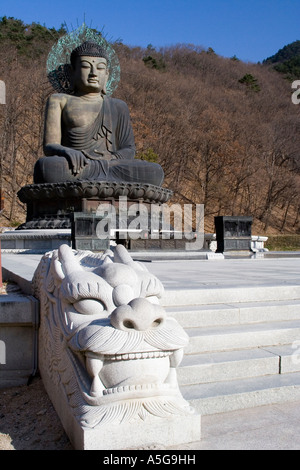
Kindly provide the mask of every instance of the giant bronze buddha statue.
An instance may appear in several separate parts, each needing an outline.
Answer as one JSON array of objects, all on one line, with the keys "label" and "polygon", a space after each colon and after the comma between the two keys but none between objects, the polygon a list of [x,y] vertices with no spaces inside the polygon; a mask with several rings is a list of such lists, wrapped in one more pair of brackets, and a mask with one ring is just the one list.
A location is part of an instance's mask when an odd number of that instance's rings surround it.
[{"label": "giant bronze buddha statue", "polygon": [[19,200],[27,205],[26,222],[18,227],[19,230],[30,229],[70,228],[75,219],[75,213],[95,213],[102,203],[112,205],[118,214],[118,198],[125,195],[130,205],[140,201],[152,206],[164,204],[172,196],[172,191],[162,187],[164,176],[163,170],[159,164],[136,159],[134,137],[128,107],[124,101],[111,97],[117,86],[120,76],[120,68],[118,58],[112,46],[99,34],[84,25],[59,39],[50,51],[47,61],[47,76],[55,91],[47,100],[43,142],[44,156],[38,159],[34,168],[34,182],[21,188],[18,194]]},{"label": "giant bronze buddha statue", "polygon": [[106,91],[106,86],[109,75],[109,60],[104,49],[100,45],[90,41],[85,41],[73,50],[70,57],[70,66],[72,86],[72,94],[66,93],[54,93],[48,100],[45,117],[44,146],[45,157],[39,159],[36,163],[34,171],[34,183],[56,183],[68,181],[88,180],[145,183],[161,186],[164,176],[161,166],[157,164],[135,159],[135,143],[127,104],[121,100],[107,96]]}]

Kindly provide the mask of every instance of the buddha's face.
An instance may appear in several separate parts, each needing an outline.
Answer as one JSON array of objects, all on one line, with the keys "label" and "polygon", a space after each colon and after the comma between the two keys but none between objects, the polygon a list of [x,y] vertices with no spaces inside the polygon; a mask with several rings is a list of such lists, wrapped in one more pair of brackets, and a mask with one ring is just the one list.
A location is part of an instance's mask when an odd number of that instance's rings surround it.
[{"label": "buddha's face", "polygon": [[98,93],[105,92],[106,82],[107,84],[108,75],[107,62],[105,58],[97,57],[84,56],[76,57],[76,61],[74,71],[74,83],[75,91],[86,93]]}]

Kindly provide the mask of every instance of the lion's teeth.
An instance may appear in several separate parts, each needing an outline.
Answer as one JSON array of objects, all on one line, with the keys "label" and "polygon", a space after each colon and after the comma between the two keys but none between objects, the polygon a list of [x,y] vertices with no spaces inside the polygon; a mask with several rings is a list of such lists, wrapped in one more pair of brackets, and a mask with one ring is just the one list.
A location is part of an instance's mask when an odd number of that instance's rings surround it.
[{"label": "lion's teeth", "polygon": [[92,357],[88,355],[87,354],[86,361],[86,366],[89,373],[92,377],[94,377],[98,375],[103,366],[103,361],[100,356],[96,357]]},{"label": "lion's teeth", "polygon": [[99,373],[103,366],[103,361],[100,356],[94,357],[90,356],[86,356],[86,365],[88,373],[93,377],[92,385],[91,386],[90,391],[90,395],[93,396],[97,396],[102,394],[105,388],[101,381],[99,377]]},{"label": "lion's teeth", "polygon": [[170,366],[173,368],[177,368],[181,362],[183,357],[184,352],[183,349],[177,349],[179,350],[175,350],[171,356],[170,354]]},{"label": "lion's teeth", "polygon": [[98,375],[94,377],[92,383],[90,390],[90,395],[93,396],[97,396],[102,395],[103,391],[105,388],[102,383]]},{"label": "lion's teeth", "polygon": [[105,355],[105,360],[113,361],[128,360],[144,359],[155,358],[160,358],[164,357],[169,356],[174,352],[170,351],[150,351],[148,352],[137,352],[135,353],[133,352],[125,354],[107,355]]},{"label": "lion's teeth", "polygon": [[103,395],[109,395],[124,392],[140,391],[153,390],[157,389],[161,390],[165,389],[166,390],[170,390],[175,387],[174,386],[174,385],[170,383],[157,384],[151,383],[153,384],[144,384],[128,385],[105,389],[103,391]]}]

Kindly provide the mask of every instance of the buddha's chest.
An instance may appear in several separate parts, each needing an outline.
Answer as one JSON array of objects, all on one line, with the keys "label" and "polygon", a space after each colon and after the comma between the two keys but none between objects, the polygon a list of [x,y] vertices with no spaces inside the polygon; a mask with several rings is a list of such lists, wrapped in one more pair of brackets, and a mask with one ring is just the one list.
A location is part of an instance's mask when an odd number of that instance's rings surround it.
[{"label": "buddha's chest", "polygon": [[74,98],[68,102],[64,108],[62,115],[64,125],[68,128],[79,127],[83,127],[91,125],[97,117],[100,111],[103,103],[98,101],[94,102],[85,101],[82,99]]}]

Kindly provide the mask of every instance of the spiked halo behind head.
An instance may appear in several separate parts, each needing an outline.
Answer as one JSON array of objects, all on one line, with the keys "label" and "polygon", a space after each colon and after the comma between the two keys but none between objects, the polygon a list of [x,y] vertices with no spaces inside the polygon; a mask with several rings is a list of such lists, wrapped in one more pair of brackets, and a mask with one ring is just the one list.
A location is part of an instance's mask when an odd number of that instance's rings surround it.
[{"label": "spiked halo behind head", "polygon": [[47,76],[53,88],[58,92],[62,93],[73,94],[71,78],[71,54],[77,47],[77,54],[82,54],[87,52],[92,56],[101,56],[106,58],[108,63],[109,75],[108,81],[106,85],[106,94],[111,95],[118,85],[120,78],[120,66],[118,58],[110,43],[99,33],[83,24],[82,26],[60,38],[52,48],[48,56],[46,70],[47,68]]}]

